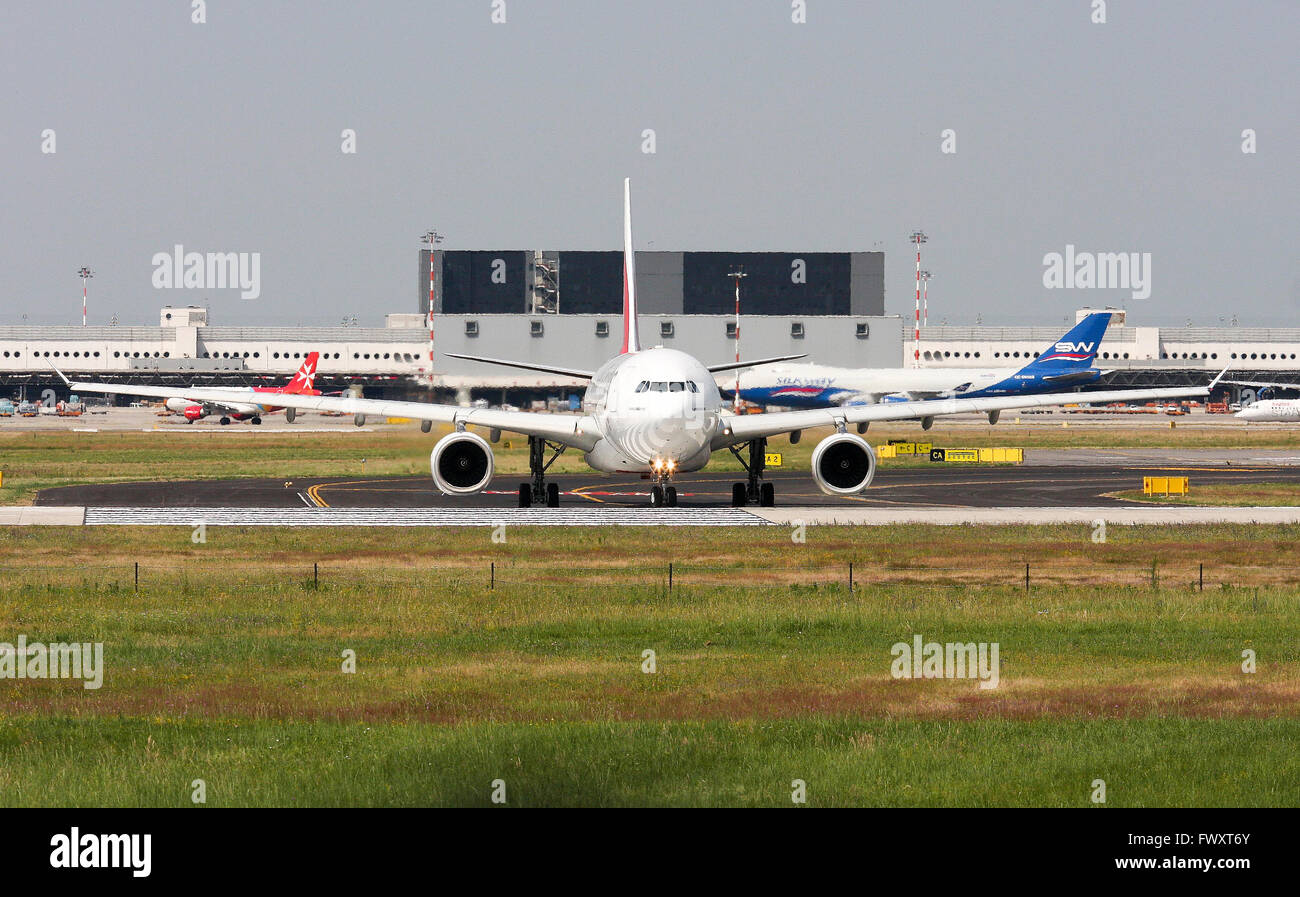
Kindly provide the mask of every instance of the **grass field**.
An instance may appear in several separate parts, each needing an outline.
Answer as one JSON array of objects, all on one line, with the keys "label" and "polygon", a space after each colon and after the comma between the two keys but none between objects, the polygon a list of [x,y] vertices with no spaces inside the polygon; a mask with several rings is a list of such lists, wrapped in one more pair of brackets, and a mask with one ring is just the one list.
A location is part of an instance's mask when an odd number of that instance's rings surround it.
[{"label": "grass field", "polygon": [[[439,433],[422,434],[413,426],[392,426],[365,433],[347,431],[300,433],[280,431],[227,430],[148,433],[129,431],[78,433],[59,431],[21,432],[0,430],[0,504],[30,504],[37,490],[53,486],[139,480],[251,477],[294,478],[344,476],[428,475],[429,454]],[[872,427],[866,437],[875,445],[892,438],[925,441],[944,447],[1104,448],[1142,448],[1173,447],[1300,448],[1300,429],[1272,429],[1216,426],[1209,428],[1186,424],[1177,430],[1159,426],[1115,426],[1088,419],[1061,421],[1069,426],[1017,426],[1012,418],[993,426],[937,422],[929,432],[912,423]],[[527,471],[527,445],[524,439],[507,435],[494,449],[498,474],[516,475]],[[817,441],[828,431],[809,431],[796,446],[783,437],[771,440],[770,450],[784,454],[786,466],[805,470]],[[556,472],[588,472],[579,452],[563,454],[552,469]],[[718,452],[709,465],[709,470],[740,471],[740,465],[726,452]],[[926,460],[899,459],[881,462],[887,466],[927,464]]]},{"label": "grass field", "polygon": [[[1086,528],[811,528],[803,545],[785,529],[511,529],[502,545],[486,530],[209,530],[197,545],[189,529],[0,529],[0,640],[103,642],[107,672],[99,691],[70,680],[0,680],[0,804],[188,804],[192,780],[204,779],[210,805],[487,805],[494,780],[503,779],[510,805],[791,805],[791,782],[802,779],[811,805],[1090,805],[1091,782],[1105,779],[1109,805],[1293,805],[1300,800],[1300,754],[1280,748],[1300,738],[1300,527],[1110,528],[1105,544],[1093,543]],[[984,690],[972,679],[894,679],[891,647],[918,634],[927,641],[999,644],[1000,685]],[[1257,672],[1242,671],[1245,650],[1256,652]],[[355,651],[356,673],[342,671],[345,650]],[[646,650],[655,652],[655,673],[644,672]]]}]

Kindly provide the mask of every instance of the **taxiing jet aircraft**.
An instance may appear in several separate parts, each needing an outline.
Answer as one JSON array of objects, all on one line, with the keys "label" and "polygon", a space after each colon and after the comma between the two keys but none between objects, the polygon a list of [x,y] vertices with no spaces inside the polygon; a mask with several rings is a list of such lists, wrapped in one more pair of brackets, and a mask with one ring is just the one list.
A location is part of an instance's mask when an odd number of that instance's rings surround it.
[{"label": "taxiing jet aircraft", "polygon": [[[311,352],[288,385],[277,387],[250,387],[243,391],[243,401],[231,401],[229,395],[238,391],[224,388],[193,387],[180,391],[168,389],[164,405],[168,410],[181,413],[191,423],[216,413],[221,412],[220,424],[227,425],[233,420],[249,420],[253,425],[261,424],[261,416],[281,410],[281,405],[263,402],[252,402],[247,399],[275,395],[306,395],[317,396],[321,394],[314,386],[319,357],[319,352]],[[286,420],[293,423],[297,409],[285,407]],[[220,393],[222,397],[214,396],[213,392]]]},{"label": "taxiing jet aircraft", "polygon": [[[1265,398],[1254,401],[1234,414],[1236,418],[1248,421],[1263,422],[1300,422],[1300,399],[1288,398]],[[1260,394],[1277,389],[1288,390],[1300,390],[1300,384],[1280,382],[1229,380],[1223,380],[1224,383],[1249,387],[1259,390]]]},{"label": "taxiing jet aircraft", "polygon": [[[1096,381],[1104,372],[1093,367],[1098,348],[1111,319],[1110,312],[1088,314],[1078,324],[1022,368],[903,368],[857,369],[822,366],[816,364],[774,365],[741,373],[738,383],[742,399],[758,405],[800,408],[815,408],[961,396],[967,398],[1059,392],[1064,388]],[[724,385],[724,394],[735,394]]]},{"label": "taxiing jet aircraft", "polygon": [[[275,403],[288,408],[352,413],[360,425],[368,415],[406,417],[421,420],[426,433],[435,422],[453,425],[454,431],[438,441],[429,457],[433,482],[444,495],[472,495],[486,490],[494,475],[493,443],[505,430],[529,437],[531,480],[519,486],[519,506],[559,504],[558,484],[546,482],[546,471],[560,453],[571,448],[584,452],[587,463],[598,471],[646,475],[652,481],[651,502],[654,506],[676,505],[675,477],[704,468],[715,451],[729,450],[746,468],[746,480],[733,485],[733,505],[774,504],[774,485],[763,480],[766,439],[785,433],[795,442],[805,428],[831,427],[836,431],[822,440],[811,455],[812,476],[823,492],[845,495],[865,491],[875,475],[876,457],[862,435],[871,421],[918,420],[928,429],[935,416],[968,412],[987,413],[992,423],[1003,410],[1080,402],[1112,402],[1208,394],[1205,387],[1109,391],[1080,394],[960,398],[735,416],[724,407],[713,374],[736,367],[735,362],[709,367],[685,352],[661,347],[642,349],[639,341],[629,185],[625,180],[623,338],[621,352],[593,371],[481,359],[485,362],[546,370],[589,380],[581,415],[524,412],[401,401],[284,394]],[[113,383],[74,383],[77,391],[135,395],[157,394],[161,390]],[[213,389],[203,393],[211,401],[246,402],[245,392]],[[489,440],[466,428],[471,425],[489,429]]]}]

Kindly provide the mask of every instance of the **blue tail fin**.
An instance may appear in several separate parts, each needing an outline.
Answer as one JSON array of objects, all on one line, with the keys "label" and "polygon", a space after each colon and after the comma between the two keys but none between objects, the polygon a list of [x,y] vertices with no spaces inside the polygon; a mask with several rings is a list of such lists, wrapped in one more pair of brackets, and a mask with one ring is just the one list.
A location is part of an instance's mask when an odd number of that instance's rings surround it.
[{"label": "blue tail fin", "polygon": [[1095,361],[1100,344],[1111,319],[1111,312],[1102,312],[1088,315],[1056,342],[1021,370],[1039,374],[1065,373],[1090,369]]}]

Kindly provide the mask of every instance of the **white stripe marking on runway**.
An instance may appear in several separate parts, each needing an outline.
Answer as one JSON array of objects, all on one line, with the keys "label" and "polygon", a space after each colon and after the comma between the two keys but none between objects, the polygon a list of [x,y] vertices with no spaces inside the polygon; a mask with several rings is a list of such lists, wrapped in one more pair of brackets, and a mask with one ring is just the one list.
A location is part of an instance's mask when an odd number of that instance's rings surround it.
[{"label": "white stripe marking on runway", "polygon": [[770,523],[743,509],[719,508],[638,509],[585,507],[552,509],[540,508],[457,509],[451,508],[398,509],[392,508],[307,508],[90,507],[86,509],[85,525],[174,526],[192,527],[197,519],[210,526],[481,526],[762,526]]}]

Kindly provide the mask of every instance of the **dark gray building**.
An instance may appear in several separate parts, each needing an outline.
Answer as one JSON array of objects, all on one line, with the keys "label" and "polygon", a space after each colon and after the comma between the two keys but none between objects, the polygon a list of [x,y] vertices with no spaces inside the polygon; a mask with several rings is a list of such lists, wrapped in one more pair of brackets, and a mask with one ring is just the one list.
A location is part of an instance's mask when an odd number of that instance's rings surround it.
[{"label": "dark gray building", "polygon": [[[647,314],[717,315],[734,310],[734,286],[729,274],[739,266],[746,275],[741,287],[742,311],[746,315],[877,316],[884,314],[884,257],[882,252],[681,252],[639,251],[636,255],[640,311]],[[435,313],[454,314],[618,314],[622,307],[622,254],[618,251],[440,251],[433,252]],[[428,312],[430,251],[420,251],[418,310]]]}]

